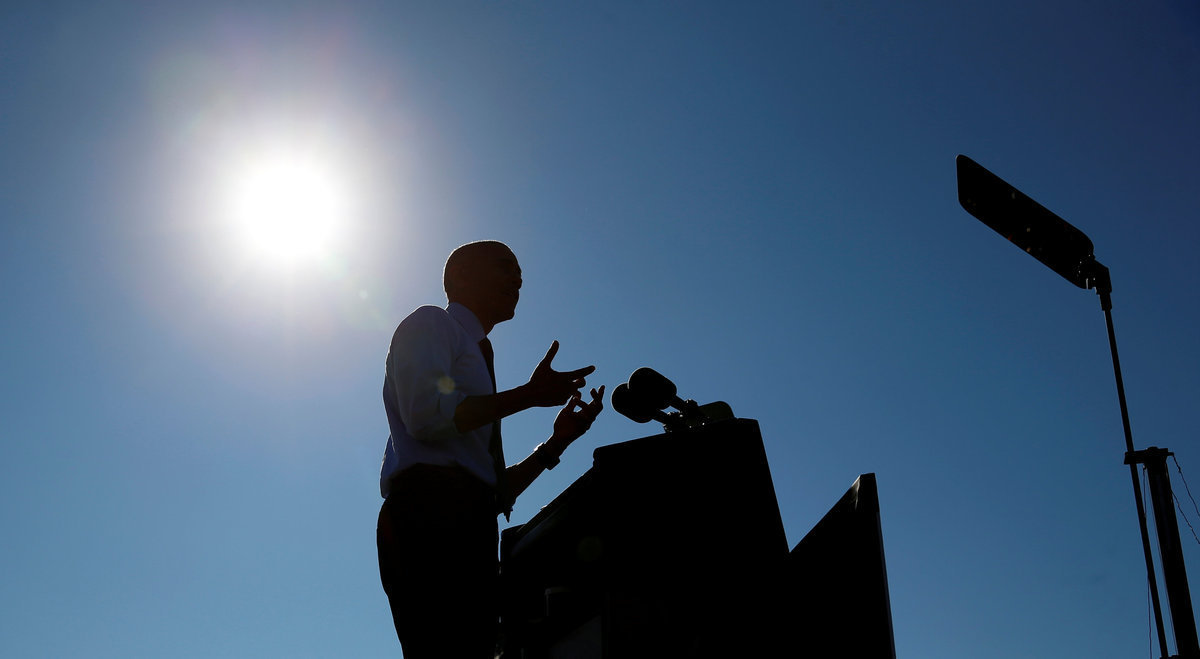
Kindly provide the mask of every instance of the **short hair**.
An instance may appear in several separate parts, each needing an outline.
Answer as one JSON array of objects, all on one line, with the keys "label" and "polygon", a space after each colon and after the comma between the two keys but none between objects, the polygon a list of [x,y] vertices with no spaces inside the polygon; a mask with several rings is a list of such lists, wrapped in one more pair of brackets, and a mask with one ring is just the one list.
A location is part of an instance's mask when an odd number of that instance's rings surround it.
[{"label": "short hair", "polygon": [[480,240],[461,245],[451,252],[445,263],[443,275],[443,286],[448,298],[452,300],[455,294],[454,289],[457,283],[457,274],[474,262],[487,250],[499,246],[511,252],[510,248],[502,242],[494,240]]}]

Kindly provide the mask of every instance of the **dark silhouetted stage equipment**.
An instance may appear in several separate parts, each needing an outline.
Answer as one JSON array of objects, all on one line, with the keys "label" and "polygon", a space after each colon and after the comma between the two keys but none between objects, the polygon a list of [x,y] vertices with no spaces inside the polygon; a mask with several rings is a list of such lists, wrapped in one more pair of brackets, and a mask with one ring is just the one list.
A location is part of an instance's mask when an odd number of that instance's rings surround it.
[{"label": "dark silhouetted stage equipment", "polygon": [[[734,418],[729,404],[719,401],[700,406],[693,400],[683,400],[677,394],[676,384],[648,366],[635,370],[627,382],[617,386],[611,396],[611,404],[616,411],[636,422],[645,423],[654,420],[662,423],[667,432],[698,427],[705,424]],[[668,407],[674,407],[677,411],[668,413],[664,411]]]},{"label": "dark silhouetted stage equipment", "polygon": [[[806,583],[815,584],[804,552],[822,564],[814,571],[840,573],[844,585],[854,589],[870,583],[836,628],[886,639],[890,650],[890,615],[884,630],[877,609],[888,610],[886,582],[880,590],[876,576],[884,578],[876,502],[872,521],[855,522],[856,514],[837,514],[807,546],[790,554],[757,421],[731,418],[596,448],[592,467],[525,524],[507,529],[501,535],[503,657],[510,659],[805,657],[810,639],[798,633],[802,616],[829,616],[829,589],[801,591]],[[829,553],[846,553],[835,561]],[[893,657],[883,653],[863,657]],[[821,586],[839,581],[830,577]],[[864,570],[860,558],[869,557]]]},{"label": "dark silhouetted stage equipment", "polygon": [[890,602],[884,556],[878,495],[875,474],[862,474],[841,498],[791,552],[788,565],[790,597],[802,600],[800,605],[789,617],[796,626],[794,637],[795,647],[804,647],[808,657],[878,657],[895,658]]},{"label": "dark silhouetted stage equipment", "polygon": [[[1161,655],[1200,659],[1200,649],[1174,509],[1169,504],[1173,497],[1164,458],[1170,451],[1154,447],[1135,452],[1111,312],[1111,284],[1109,270],[1094,258],[1092,241],[1082,232],[966,156],[960,154],[956,158],[959,200],[964,209],[1076,286],[1097,291],[1105,317],[1126,445],[1125,462],[1130,468],[1154,616]],[[1154,500],[1160,556],[1178,656],[1169,654],[1145,510],[1137,468],[1138,464],[1145,464]]]}]

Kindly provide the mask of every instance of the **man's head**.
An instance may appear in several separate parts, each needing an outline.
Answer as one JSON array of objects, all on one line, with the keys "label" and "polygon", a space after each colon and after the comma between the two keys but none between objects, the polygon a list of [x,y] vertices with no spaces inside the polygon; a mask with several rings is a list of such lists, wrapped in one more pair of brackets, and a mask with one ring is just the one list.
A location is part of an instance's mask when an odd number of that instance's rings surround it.
[{"label": "man's head", "polygon": [[503,243],[496,241],[479,241],[460,246],[451,253],[446,263],[444,273],[444,287],[449,301],[461,303],[473,312],[488,332],[495,324],[511,319],[514,315],[522,283],[520,266],[513,252]]}]

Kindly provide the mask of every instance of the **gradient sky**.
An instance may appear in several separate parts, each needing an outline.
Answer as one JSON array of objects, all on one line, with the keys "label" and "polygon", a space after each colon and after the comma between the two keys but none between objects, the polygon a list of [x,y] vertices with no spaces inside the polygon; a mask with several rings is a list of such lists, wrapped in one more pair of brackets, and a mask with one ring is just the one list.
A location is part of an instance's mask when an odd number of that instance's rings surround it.
[{"label": "gradient sky", "polygon": [[[1191,0],[944,2],[639,3],[471,2],[206,3],[6,2],[0,12],[0,515],[0,655],[8,657],[386,657],[400,654],[375,566],[377,475],[387,430],[380,394],[387,343],[394,325],[416,305],[441,302],[440,265],[453,246],[483,237],[508,241],[521,260],[526,281],[517,317],[493,332],[501,387],[520,385],[554,338],[563,342],[556,366],[598,365],[591,383],[616,386],[640,365],[656,367],[696,401],[726,400],[739,416],[760,420],[789,543],[795,544],[861,472],[877,473],[898,657],[1158,657],[1104,322],[1096,294],[1075,288],[967,215],[957,203],[954,156],[966,153],[1087,233],[1113,276],[1114,314],[1136,445],[1171,447],[1195,492],[1200,481],[1195,415],[1200,389],[1197,158],[1200,154],[1200,10]],[[337,174],[353,200],[339,237],[311,260],[284,267],[245,247],[224,217],[230,189],[252,159],[281,148],[308,154]],[[594,447],[656,433],[611,411],[519,500],[512,521],[525,521],[589,467]],[[541,408],[505,421],[507,455],[520,458],[547,436],[553,410]],[[1180,520],[1195,591],[1199,545]],[[1193,525],[1199,519],[1171,462],[1173,482]],[[733,520],[715,519],[693,541]]]}]

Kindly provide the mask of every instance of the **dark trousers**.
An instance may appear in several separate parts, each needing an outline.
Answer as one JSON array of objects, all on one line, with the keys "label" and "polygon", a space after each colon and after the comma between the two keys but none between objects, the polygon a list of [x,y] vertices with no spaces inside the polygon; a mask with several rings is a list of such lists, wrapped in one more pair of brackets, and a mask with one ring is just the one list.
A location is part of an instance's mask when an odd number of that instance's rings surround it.
[{"label": "dark trousers", "polygon": [[493,489],[460,469],[419,465],[405,470],[394,479],[391,492],[381,508],[376,532],[381,582],[389,600],[396,631],[406,659],[446,658],[451,659],[493,659],[495,647],[498,615],[498,578],[496,501]]}]

